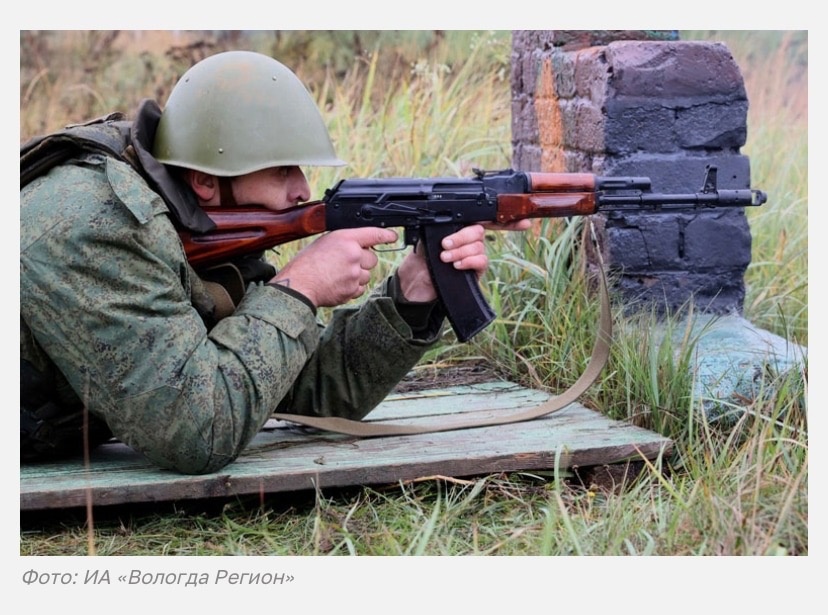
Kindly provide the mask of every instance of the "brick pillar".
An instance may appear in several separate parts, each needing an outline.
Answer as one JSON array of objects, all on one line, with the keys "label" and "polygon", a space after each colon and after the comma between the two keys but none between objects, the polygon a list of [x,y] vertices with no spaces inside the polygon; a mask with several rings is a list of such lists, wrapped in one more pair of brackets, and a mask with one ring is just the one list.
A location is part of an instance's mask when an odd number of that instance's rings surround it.
[{"label": "brick pillar", "polygon": [[[750,188],[750,160],[739,153],[746,140],[747,98],[742,75],[727,47],[719,43],[678,41],[675,31],[521,31],[513,33],[512,94],[513,166],[524,171],[592,172],[601,175],[650,176],[654,192],[697,192],[702,186],[706,164],[717,164],[720,189]],[[677,214],[616,214],[596,216],[605,262],[621,275],[617,286],[631,306],[640,300],[659,309],[675,309],[694,297],[696,306],[710,313],[742,312],[744,297],[744,272],[751,259],[751,236],[743,209],[735,208]]]}]

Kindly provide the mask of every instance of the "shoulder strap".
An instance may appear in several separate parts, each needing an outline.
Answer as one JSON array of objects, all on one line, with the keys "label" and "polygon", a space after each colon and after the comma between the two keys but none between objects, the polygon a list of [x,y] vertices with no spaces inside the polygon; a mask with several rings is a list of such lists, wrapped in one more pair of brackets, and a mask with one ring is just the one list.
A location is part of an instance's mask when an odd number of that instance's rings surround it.
[{"label": "shoulder strap", "polygon": [[590,361],[582,375],[569,389],[534,408],[504,416],[480,420],[472,419],[454,422],[448,421],[444,424],[422,425],[417,426],[388,423],[376,423],[357,421],[336,417],[313,417],[290,414],[273,413],[272,418],[291,422],[323,430],[361,437],[371,437],[397,435],[408,435],[465,429],[475,427],[501,425],[531,420],[557,412],[577,400],[596,380],[605,366],[610,354],[612,334],[612,317],[606,276],[601,268],[600,282],[601,310],[599,326]]},{"label": "shoulder strap", "polygon": [[122,113],[115,112],[83,124],[68,126],[64,129],[47,135],[35,137],[20,146],[20,188],[24,186],[53,167],[85,151],[98,151],[125,161],[130,162],[126,152],[130,143],[129,136],[130,124]]}]

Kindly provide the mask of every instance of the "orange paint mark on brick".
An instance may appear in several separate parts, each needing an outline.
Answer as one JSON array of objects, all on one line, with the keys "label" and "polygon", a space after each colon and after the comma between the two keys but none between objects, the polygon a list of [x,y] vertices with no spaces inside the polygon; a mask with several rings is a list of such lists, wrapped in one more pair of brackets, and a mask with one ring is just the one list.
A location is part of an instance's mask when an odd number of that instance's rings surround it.
[{"label": "orange paint mark on brick", "polygon": [[[541,150],[541,172],[565,172],[563,137],[563,121],[559,99],[555,91],[552,64],[550,58],[545,58],[541,67],[534,98],[535,112],[537,120],[538,140]],[[542,220],[535,219],[530,230],[536,237],[541,234]],[[552,220],[548,223],[554,227],[561,222]]]},{"label": "orange paint mark on brick", "polygon": [[538,137],[541,150],[541,172],[565,172],[563,141],[563,122],[559,99],[555,91],[552,64],[550,58],[545,58],[542,63],[535,94],[534,104],[538,125]]}]

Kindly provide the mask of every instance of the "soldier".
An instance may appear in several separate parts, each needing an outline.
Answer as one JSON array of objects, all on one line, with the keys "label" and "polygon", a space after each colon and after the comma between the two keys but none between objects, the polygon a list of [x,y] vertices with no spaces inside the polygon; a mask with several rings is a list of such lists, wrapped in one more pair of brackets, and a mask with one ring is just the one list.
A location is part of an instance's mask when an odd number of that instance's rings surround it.
[{"label": "soldier", "polygon": [[[21,460],[77,453],[84,444],[84,430],[92,447],[113,435],[161,467],[192,474],[215,472],[238,457],[273,412],[360,419],[373,409],[439,339],[444,317],[423,256],[416,249],[358,305],[343,305],[364,294],[378,259],[372,248],[397,240],[392,229],[362,228],[334,231],[316,238],[278,272],[261,257],[244,258],[199,275],[188,264],[178,232],[209,230],[206,208],[256,205],[279,211],[311,198],[303,167],[341,165],[315,103],[297,77],[277,60],[254,52],[233,51],[210,56],[187,71],[174,88],[163,111],[153,100],[143,100],[132,122],[116,117],[91,123],[65,134],[83,134],[110,145],[106,150],[77,146],[65,161],[20,188],[21,393]],[[482,276],[487,268],[483,226],[468,226],[446,239],[441,259]],[[316,308],[337,306],[327,324],[318,323]],[[527,221],[509,228],[526,229]]]}]

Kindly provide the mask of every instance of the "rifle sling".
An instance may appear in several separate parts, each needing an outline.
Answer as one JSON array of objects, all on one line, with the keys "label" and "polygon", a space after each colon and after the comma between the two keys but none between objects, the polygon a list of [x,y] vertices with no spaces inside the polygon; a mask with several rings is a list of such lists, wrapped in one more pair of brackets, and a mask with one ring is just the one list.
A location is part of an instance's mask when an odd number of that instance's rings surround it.
[{"label": "rifle sling", "polygon": [[314,417],[291,414],[273,413],[273,418],[323,430],[361,437],[371,437],[421,434],[507,424],[531,420],[557,412],[577,400],[597,379],[609,358],[612,335],[612,316],[607,283],[603,268],[601,268],[600,284],[601,304],[600,324],[590,360],[583,374],[569,389],[534,408],[505,416],[501,416],[484,419],[471,419],[455,422],[448,421],[444,424],[420,425],[421,426],[358,421],[336,417]]}]

